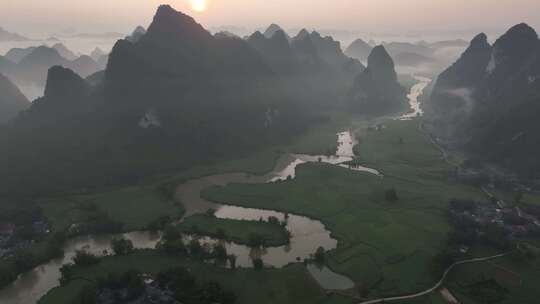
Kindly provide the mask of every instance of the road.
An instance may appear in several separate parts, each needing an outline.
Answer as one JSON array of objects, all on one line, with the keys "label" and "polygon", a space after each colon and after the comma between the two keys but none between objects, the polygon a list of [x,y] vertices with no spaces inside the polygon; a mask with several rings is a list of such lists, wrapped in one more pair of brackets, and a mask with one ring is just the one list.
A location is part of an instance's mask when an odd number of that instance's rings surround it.
[{"label": "road", "polygon": [[424,291],[413,294],[393,297],[383,298],[360,302],[357,304],[369,304],[386,303],[388,302],[404,300],[416,298],[428,295],[438,289],[444,282],[449,273],[456,267],[460,265],[473,263],[487,261],[503,257],[509,254],[505,253],[492,256],[480,258],[476,258],[467,260],[459,261],[449,266],[442,276],[440,280],[432,287]]}]

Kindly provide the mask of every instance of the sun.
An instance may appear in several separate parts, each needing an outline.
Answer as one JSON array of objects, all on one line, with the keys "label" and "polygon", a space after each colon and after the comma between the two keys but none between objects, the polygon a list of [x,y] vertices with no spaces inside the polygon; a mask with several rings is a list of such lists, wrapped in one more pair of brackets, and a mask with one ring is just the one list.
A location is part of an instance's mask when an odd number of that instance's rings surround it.
[{"label": "sun", "polygon": [[192,10],[193,10],[197,12],[202,12],[206,11],[207,7],[207,0],[190,0]]}]

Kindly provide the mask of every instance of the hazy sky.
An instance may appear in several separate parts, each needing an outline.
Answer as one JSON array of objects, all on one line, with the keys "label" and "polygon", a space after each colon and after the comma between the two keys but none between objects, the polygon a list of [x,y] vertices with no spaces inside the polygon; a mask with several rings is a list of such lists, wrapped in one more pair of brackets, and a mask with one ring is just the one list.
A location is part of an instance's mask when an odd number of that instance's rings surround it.
[{"label": "hazy sky", "polygon": [[[366,32],[404,32],[429,28],[439,30],[447,29],[480,31],[505,28],[519,22],[527,22],[536,28],[540,28],[540,0],[171,0],[167,1],[145,0],[0,0],[0,27],[28,35],[43,35],[71,28],[79,32],[96,32],[109,31],[128,32],[137,25],[148,25],[157,6],[162,3],[167,3],[178,9],[190,14],[207,27],[229,25],[257,28],[276,22],[287,28],[347,29]],[[207,9],[203,12],[195,12],[190,1],[207,1]]]}]

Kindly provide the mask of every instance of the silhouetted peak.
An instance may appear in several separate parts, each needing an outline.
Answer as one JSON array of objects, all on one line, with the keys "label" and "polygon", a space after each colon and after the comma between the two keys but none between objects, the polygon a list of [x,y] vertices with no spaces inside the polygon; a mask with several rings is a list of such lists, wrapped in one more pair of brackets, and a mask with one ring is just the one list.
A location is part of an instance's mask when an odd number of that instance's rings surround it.
[{"label": "silhouetted peak", "polygon": [[487,38],[487,35],[484,33],[480,33],[471,40],[470,45],[472,47],[489,45]]},{"label": "silhouetted peak", "polygon": [[268,38],[272,38],[276,32],[281,31],[285,32],[284,31],[280,26],[274,23],[273,23],[265,30],[264,35],[264,36]]},{"label": "silhouetted peak", "polygon": [[263,39],[267,39],[266,38],[260,31],[258,31],[254,32],[251,36],[249,36],[248,40],[251,41],[258,41]]},{"label": "silhouetted peak", "polygon": [[174,42],[181,43],[188,43],[208,41],[212,38],[212,35],[207,31],[191,17],[181,12],[174,10],[170,5],[161,5],[158,9],[154,17],[152,22],[142,40],[142,42],[151,41],[149,42],[158,43],[169,46],[174,45]]},{"label": "silhouetted peak", "polygon": [[387,68],[391,67],[392,69],[394,68],[394,64],[393,60],[386,50],[383,45],[379,45],[374,47],[370,54],[368,58],[368,68],[372,69]]},{"label": "silhouetted peak", "polygon": [[157,18],[162,16],[173,15],[177,13],[177,11],[169,5],[167,4],[162,4],[164,5],[160,5],[157,10],[154,18]]},{"label": "silhouetted peak", "polygon": [[78,95],[86,93],[89,87],[87,83],[81,77],[71,70],[60,66],[54,66],[49,69],[48,74],[47,81],[45,89],[45,97],[51,97],[55,98],[69,96]]},{"label": "silhouetted peak", "polygon": [[142,33],[142,34],[146,33],[146,29],[144,27],[139,25],[140,26],[137,26],[133,32],[134,33]]},{"label": "silhouetted peak", "polygon": [[60,56],[59,52],[56,49],[45,46],[38,46],[40,47],[36,47],[29,55],[30,56],[39,56],[37,55],[44,56]]},{"label": "silhouetted peak", "polygon": [[535,30],[527,24],[525,23],[521,23],[516,25],[509,29],[505,35],[515,36],[519,36],[531,39],[538,39],[538,36]]},{"label": "silhouetted peak", "polygon": [[62,43],[57,43],[53,45],[52,48],[57,50],[60,55],[66,59],[71,60],[73,60],[77,58],[77,56]]},{"label": "silhouetted peak", "polygon": [[369,44],[362,39],[359,38],[359,39],[354,40],[351,44],[350,46],[353,46],[358,47],[356,46],[361,46],[372,47]]},{"label": "silhouetted peak", "polygon": [[145,28],[141,26],[137,26],[133,31],[132,34],[126,37],[126,40],[128,40],[131,42],[135,43],[139,41],[146,33],[147,32]]},{"label": "silhouetted peak", "polygon": [[[523,53],[531,50],[527,48],[533,48],[538,42],[538,36],[535,30],[526,24],[522,23],[511,28],[495,42],[494,46],[498,49],[504,51],[504,49],[513,50],[517,53]],[[511,53],[515,53],[512,50]]]},{"label": "silhouetted peak", "polygon": [[65,58],[61,56],[59,52],[56,49],[45,46],[39,46],[21,60],[21,64],[58,64],[65,61]]},{"label": "silhouetted peak", "polygon": [[302,29],[297,35],[294,39],[297,40],[305,39],[305,38],[310,36],[310,34],[306,29]]}]

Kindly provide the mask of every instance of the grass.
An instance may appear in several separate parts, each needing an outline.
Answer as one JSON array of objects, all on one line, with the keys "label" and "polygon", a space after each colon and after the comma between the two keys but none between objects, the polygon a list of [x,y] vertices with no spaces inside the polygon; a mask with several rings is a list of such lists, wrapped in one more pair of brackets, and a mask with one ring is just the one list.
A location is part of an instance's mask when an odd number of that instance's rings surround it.
[{"label": "grass", "polygon": [[65,195],[38,200],[40,205],[51,222],[54,230],[59,231],[67,229],[71,224],[85,221],[90,214],[84,207],[90,204],[95,205],[99,211],[107,213],[111,219],[124,224],[125,231],[144,229],[153,222],[164,216],[178,217],[184,213],[180,205],[172,201],[172,194],[177,185],[189,179],[216,174],[234,172],[245,172],[253,174],[263,174],[272,170],[281,154],[286,152],[312,154],[322,154],[328,151],[335,151],[337,147],[337,132],[346,128],[350,121],[349,115],[341,113],[331,113],[327,122],[315,125],[309,130],[287,143],[277,146],[259,150],[247,156],[240,155],[235,159],[224,159],[202,166],[196,166],[173,175],[156,177],[144,184],[134,186],[124,187],[96,193]]},{"label": "grass", "polygon": [[99,211],[104,212],[113,220],[124,224],[124,230],[129,231],[140,230],[144,229],[153,222],[163,216],[169,216],[173,218],[181,216],[183,212],[182,206],[164,197],[158,193],[155,187],[149,186],[141,186],[139,187],[128,187],[102,193],[83,195],[77,195],[41,200],[40,205],[43,209],[45,214],[52,224],[54,230],[59,231],[64,230],[74,223],[84,222],[92,212],[88,207],[93,205]]},{"label": "grass", "polygon": [[[370,133],[366,131],[357,149],[360,163],[379,169],[385,174],[384,178],[323,164],[312,163],[298,167],[296,179],[290,182],[256,185],[233,185],[208,189],[203,193],[206,198],[220,202],[233,202],[242,206],[277,210],[304,215],[321,220],[339,241],[338,248],[329,253],[328,265],[335,271],[345,274],[361,285],[371,287],[371,297],[408,293],[429,287],[434,281],[430,267],[433,256],[445,247],[447,234],[450,229],[446,219],[447,202],[454,197],[483,197],[477,189],[452,183],[447,178],[451,167],[441,160],[440,153],[418,129],[418,121],[389,121],[383,131]],[[385,199],[385,191],[389,189],[396,189],[400,201],[388,203]]]},{"label": "grass", "polygon": [[65,303],[66,304],[75,303],[81,291],[93,281],[110,273],[122,273],[131,269],[135,269],[145,273],[157,273],[171,268],[180,266],[188,268],[200,281],[216,281],[222,284],[226,289],[234,292],[238,296],[237,304],[249,304],[253,303],[270,304],[278,303],[285,304],[311,304],[316,303],[339,304],[352,303],[344,298],[338,297],[327,297],[311,278],[302,264],[295,264],[280,270],[272,269],[257,271],[250,269],[242,269],[232,270],[216,267],[212,265],[177,257],[162,255],[154,251],[145,251],[133,255],[121,257],[110,257],[103,259],[101,263],[93,266],[77,268],[75,276],[81,279],[71,281],[66,285],[52,290],[40,300],[39,304]]},{"label": "grass", "polygon": [[232,241],[238,244],[249,244],[251,235],[256,234],[264,238],[266,246],[281,246],[287,244],[288,239],[286,229],[280,225],[266,222],[246,221],[225,219],[221,219],[206,215],[195,215],[187,218],[179,225],[180,229],[185,232],[191,233],[195,232],[196,234],[216,237],[220,235],[219,230],[223,231],[225,235],[224,239],[228,241]]},{"label": "grass", "polygon": [[[532,304],[537,303],[540,296],[540,291],[538,287],[540,283],[540,260],[521,261],[509,256],[495,261],[478,263],[457,268],[449,277],[447,285],[455,291],[458,298],[465,304],[469,304],[483,303],[474,294],[478,284],[484,282],[489,282],[493,280],[507,292],[501,292],[502,298],[496,303],[507,304],[519,303],[522,304]],[[495,288],[487,288],[492,290],[494,294],[496,292]]]}]

